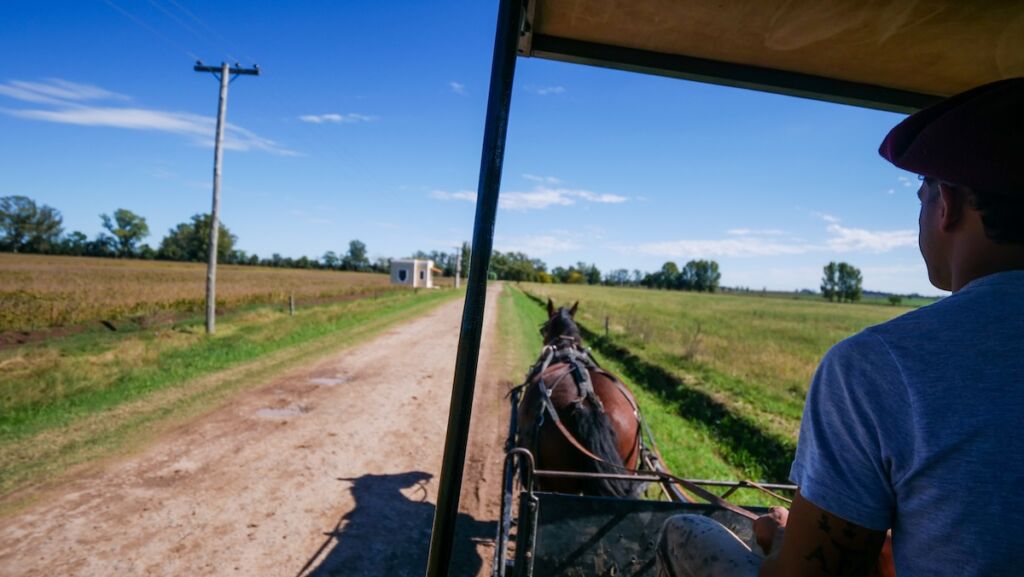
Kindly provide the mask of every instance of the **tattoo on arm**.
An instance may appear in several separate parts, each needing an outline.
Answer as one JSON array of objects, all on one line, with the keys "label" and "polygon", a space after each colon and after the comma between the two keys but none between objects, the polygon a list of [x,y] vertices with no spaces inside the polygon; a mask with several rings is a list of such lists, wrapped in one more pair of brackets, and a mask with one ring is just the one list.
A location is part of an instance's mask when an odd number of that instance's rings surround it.
[{"label": "tattoo on arm", "polygon": [[852,523],[845,523],[840,536],[832,534],[832,528],[828,515],[823,513],[818,522],[818,528],[827,536],[827,544],[818,544],[803,560],[810,562],[816,562],[822,575],[841,577],[856,577],[867,575],[877,561],[877,555],[873,552],[879,549],[884,538],[884,533],[880,540],[870,533],[864,534]]}]

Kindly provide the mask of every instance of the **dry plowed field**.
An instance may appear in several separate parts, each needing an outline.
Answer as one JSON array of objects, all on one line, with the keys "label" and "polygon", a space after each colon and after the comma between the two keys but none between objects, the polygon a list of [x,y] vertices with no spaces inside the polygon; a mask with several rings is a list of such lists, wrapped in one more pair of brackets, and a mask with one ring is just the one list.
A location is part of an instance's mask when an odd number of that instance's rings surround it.
[{"label": "dry plowed field", "polygon": [[[34,504],[0,520],[0,576],[23,577],[49,575],[247,575],[251,576],[354,575],[385,576],[423,575],[434,508],[462,305],[461,299],[444,305],[369,342],[326,357],[311,366],[275,376],[238,397],[228,405],[161,438],[133,455],[79,469],[60,485],[36,496]],[[498,497],[505,394],[488,362],[494,345],[497,286],[490,290],[470,454],[467,464],[456,575],[480,575],[489,567]]]}]

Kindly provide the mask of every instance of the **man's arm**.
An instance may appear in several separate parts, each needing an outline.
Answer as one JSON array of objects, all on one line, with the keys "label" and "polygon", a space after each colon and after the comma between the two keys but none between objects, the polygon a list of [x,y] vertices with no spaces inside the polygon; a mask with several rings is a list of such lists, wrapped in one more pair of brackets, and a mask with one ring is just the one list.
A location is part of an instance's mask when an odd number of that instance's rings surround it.
[{"label": "man's arm", "polygon": [[[759,519],[755,524],[755,531],[762,546],[774,541],[775,545],[764,562],[759,573],[760,577],[866,577],[874,574],[886,536],[886,532],[867,529],[836,516],[816,506],[797,493],[787,519],[778,517]],[[774,538],[775,531],[784,531],[784,538]]]}]

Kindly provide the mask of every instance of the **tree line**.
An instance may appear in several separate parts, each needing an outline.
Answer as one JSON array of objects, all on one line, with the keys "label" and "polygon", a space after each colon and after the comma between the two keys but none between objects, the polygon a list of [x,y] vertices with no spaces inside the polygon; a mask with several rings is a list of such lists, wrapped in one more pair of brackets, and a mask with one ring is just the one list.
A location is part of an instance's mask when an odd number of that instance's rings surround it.
[{"label": "tree line", "polygon": [[[156,248],[141,242],[151,234],[145,217],[123,208],[99,216],[104,230],[91,239],[80,231],[64,232],[62,215],[56,208],[39,204],[25,196],[0,196],[0,251],[8,252],[157,260],[204,262],[208,261],[211,218],[209,214],[195,214],[189,221],[173,226]],[[325,269],[370,272],[389,272],[392,259],[384,257],[370,260],[365,243],[357,239],[350,241],[347,250],[341,252],[327,251],[320,259],[303,256],[292,258],[275,253],[268,257],[261,257],[236,248],[238,238],[221,221],[217,246],[218,261],[227,264],[309,269]],[[418,251],[412,258],[428,258],[435,261],[448,277],[454,275],[455,261],[453,255],[438,252],[428,253]],[[469,243],[464,243],[461,252],[463,277],[468,273]]]},{"label": "tree line", "polygon": [[[151,234],[145,218],[121,207],[108,214],[99,215],[104,230],[91,239],[79,230],[64,234],[62,214],[53,207],[38,204],[26,196],[0,196],[0,251],[81,256],[152,259],[193,262],[204,262],[208,259],[210,224],[209,214],[194,214],[189,221],[172,227],[156,248],[141,242]],[[719,291],[721,275],[718,262],[711,260],[691,260],[681,268],[671,260],[654,272],[617,269],[602,273],[595,264],[581,261],[567,267],[559,266],[549,269],[545,262],[521,252],[493,251],[488,274],[489,279],[530,282],[644,287],[653,289],[710,292]],[[238,238],[221,222],[217,250],[219,262],[230,264],[309,269],[325,269],[370,272],[389,272],[392,259],[385,257],[369,260],[366,244],[356,238],[343,252],[328,251],[320,258],[286,257],[276,253],[264,258],[235,248]],[[830,262],[823,269],[821,295],[831,302],[858,302],[862,295],[862,276],[860,270],[846,262]],[[417,251],[410,258],[433,260],[444,276],[454,276],[458,267],[463,277],[469,276],[470,244],[464,241],[457,252]],[[889,297],[893,305],[900,303]]]}]

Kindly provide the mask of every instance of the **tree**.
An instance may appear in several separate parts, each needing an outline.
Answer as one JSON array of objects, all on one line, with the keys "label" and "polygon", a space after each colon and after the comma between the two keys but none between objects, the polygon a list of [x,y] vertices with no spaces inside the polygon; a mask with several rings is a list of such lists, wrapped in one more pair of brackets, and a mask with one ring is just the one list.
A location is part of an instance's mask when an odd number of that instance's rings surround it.
[{"label": "tree", "polygon": [[343,268],[350,270],[361,271],[367,269],[370,264],[366,254],[366,245],[357,239],[350,241],[348,251],[343,259]]},{"label": "tree", "polygon": [[136,246],[139,241],[149,235],[149,229],[145,218],[134,213],[129,210],[121,208],[114,212],[113,217],[105,214],[100,215],[103,227],[113,235],[119,256],[124,257],[134,256],[136,250]]},{"label": "tree", "polygon": [[862,278],[860,270],[845,262],[831,262],[824,267],[821,289],[823,297],[830,301],[849,302],[856,302],[860,300],[862,291]]},{"label": "tree", "polygon": [[[157,254],[159,259],[195,262],[202,262],[207,260],[209,255],[210,215],[206,214],[197,214],[192,217],[191,222],[181,223],[169,230],[168,234],[162,241]],[[218,261],[227,262],[238,238],[220,221],[217,254]]]},{"label": "tree", "polygon": [[712,260],[695,260],[687,263],[681,275],[683,284],[687,285],[683,290],[692,290],[700,292],[714,292],[718,289],[721,276],[718,263]]},{"label": "tree", "polygon": [[835,301],[839,294],[839,288],[838,265],[835,261],[829,263],[824,267],[821,287],[822,296],[831,302]]},{"label": "tree", "polygon": [[321,260],[326,268],[331,269],[336,269],[340,263],[340,260],[334,251],[328,251],[322,256]]},{"label": "tree", "polygon": [[838,276],[839,288],[841,300],[853,303],[860,300],[862,291],[862,276],[859,269],[847,263],[843,262],[839,264]]},{"label": "tree", "polygon": [[461,264],[461,271],[463,278],[468,278],[471,258],[471,246],[469,242],[463,242],[461,248],[460,254]]},{"label": "tree", "polygon": [[900,295],[893,294],[888,296],[888,302],[893,306],[899,306],[902,302],[902,296]]},{"label": "tree", "polygon": [[59,253],[67,255],[77,256],[86,255],[88,248],[88,237],[83,233],[79,231],[73,231],[61,239]]},{"label": "tree", "polygon": [[45,253],[57,248],[62,230],[62,217],[59,211],[47,205],[38,205],[30,198],[23,196],[9,196],[0,198],[0,251]]}]

